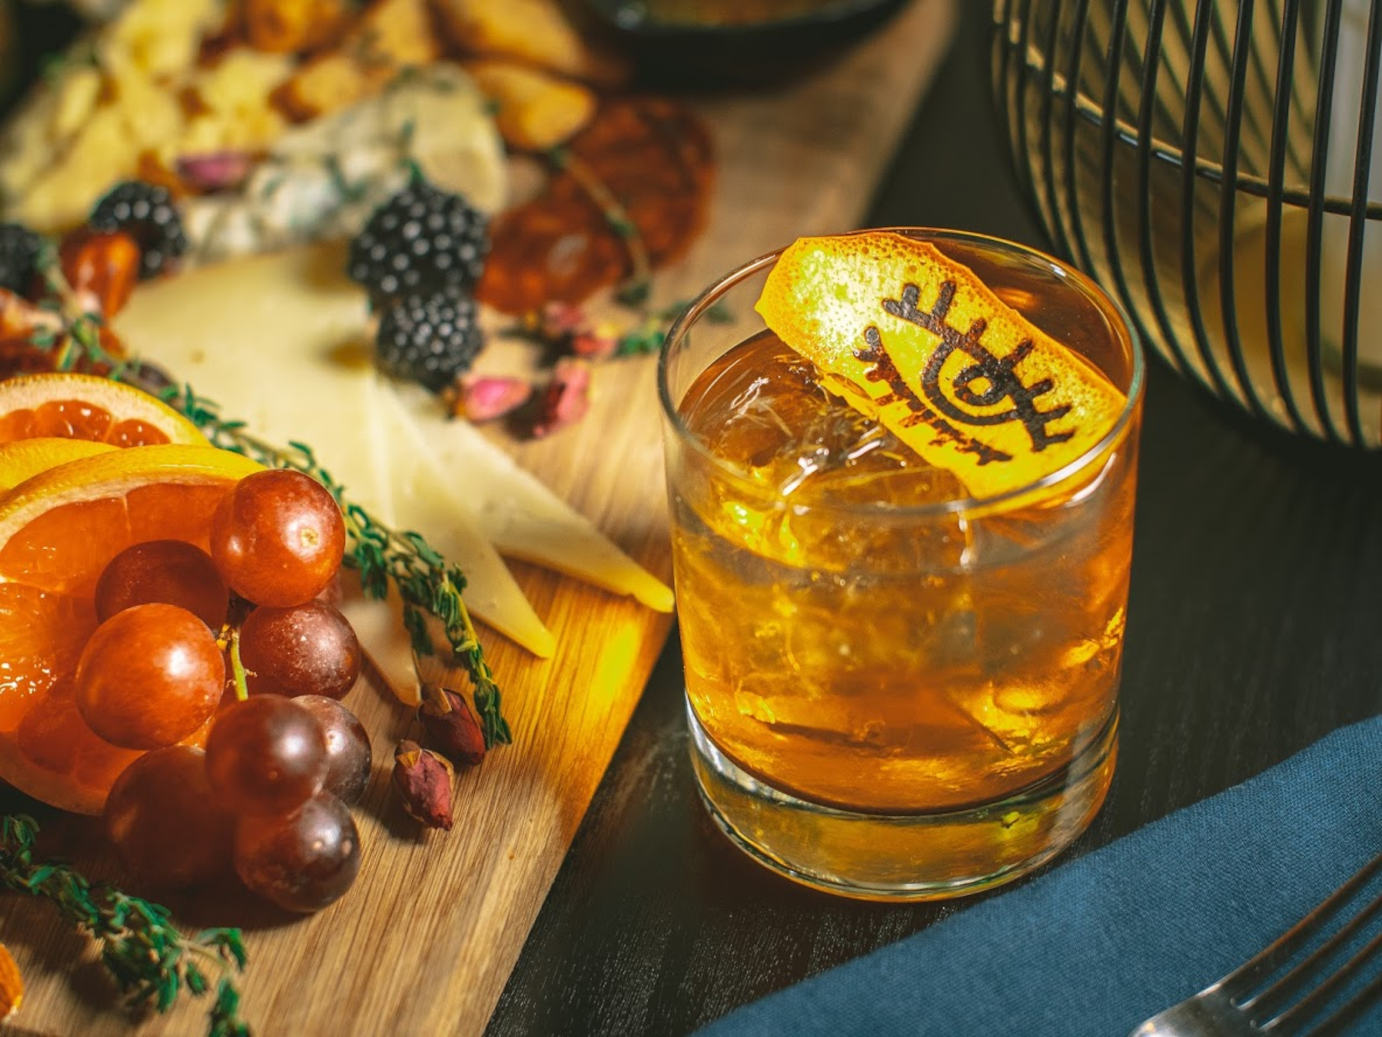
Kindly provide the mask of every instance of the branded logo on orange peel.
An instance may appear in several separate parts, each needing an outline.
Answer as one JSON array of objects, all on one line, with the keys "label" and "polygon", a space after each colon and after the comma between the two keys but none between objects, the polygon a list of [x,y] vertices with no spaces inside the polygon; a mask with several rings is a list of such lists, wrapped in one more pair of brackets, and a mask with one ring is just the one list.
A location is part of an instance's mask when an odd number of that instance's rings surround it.
[{"label": "branded logo on orange peel", "polygon": [[1083,454],[1110,429],[1125,404],[1125,397],[1084,359],[1040,330],[1001,300],[966,267],[947,258],[933,246],[889,231],[825,238],[802,238],[785,250],[769,276],[756,308],[772,331],[816,366],[826,386],[841,393],[853,406],[883,424],[931,464],[955,473],[975,497],[993,496],[1042,478]]}]

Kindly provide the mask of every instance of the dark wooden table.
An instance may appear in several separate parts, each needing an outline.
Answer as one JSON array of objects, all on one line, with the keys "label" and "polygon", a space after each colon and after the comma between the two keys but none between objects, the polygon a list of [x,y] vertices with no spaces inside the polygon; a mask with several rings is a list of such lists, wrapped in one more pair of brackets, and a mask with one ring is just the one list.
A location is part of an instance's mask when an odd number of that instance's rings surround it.
[{"label": "dark wooden table", "polygon": [[[1220,791],[1287,757],[1332,729],[1382,711],[1382,457],[1300,441],[1250,421],[1153,360],[1148,385],[1122,695],[1123,723],[1118,771],[1105,809],[1070,853],[1082,854],[1191,802]],[[489,1027],[491,1035],[684,1033],[754,999],[920,929],[965,905],[885,906],[842,900],[799,887],[766,872],[731,847],[706,816],[695,794],[684,723],[681,657],[674,633],[553,888]],[[1048,247],[1019,193],[991,102],[988,74],[988,3],[964,0],[964,24],[873,206],[870,224],[952,226]]]}]

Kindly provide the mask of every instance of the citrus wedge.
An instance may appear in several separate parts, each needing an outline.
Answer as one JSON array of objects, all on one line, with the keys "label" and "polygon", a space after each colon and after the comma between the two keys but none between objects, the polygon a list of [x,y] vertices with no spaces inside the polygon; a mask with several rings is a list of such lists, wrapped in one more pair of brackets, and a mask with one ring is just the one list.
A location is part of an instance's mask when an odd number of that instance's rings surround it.
[{"label": "citrus wedge", "polygon": [[0,443],[39,437],[52,437],[102,442],[121,447],[172,443],[204,446],[207,440],[193,424],[177,411],[140,389],[104,377],[73,373],[50,373],[21,376],[0,381]]},{"label": "citrus wedge", "polygon": [[1114,426],[1127,400],[1099,370],[1009,307],[965,266],[950,259],[932,245],[897,233],[879,231],[799,240],[784,250],[767,279],[756,308],[768,326],[790,347],[812,362],[827,385],[868,416],[882,423],[930,464],[956,474],[974,497],[985,498],[1018,489],[1058,470],[1093,447]]},{"label": "citrus wedge", "polygon": [[66,462],[118,449],[110,444],[83,440],[47,437],[40,437],[0,444],[0,494],[39,473]]},{"label": "citrus wedge", "polygon": [[[236,481],[262,467],[241,455],[204,446],[160,445],[108,451],[55,466],[24,481],[0,499],[0,777],[30,795],[65,810],[99,813],[112,782],[137,753],[115,748],[95,737],[77,714],[70,678],[84,644],[97,624],[92,596],[98,576],[113,556],[131,544],[158,539],[180,539],[207,549],[211,514]],[[204,730],[188,739],[196,745]]]}]

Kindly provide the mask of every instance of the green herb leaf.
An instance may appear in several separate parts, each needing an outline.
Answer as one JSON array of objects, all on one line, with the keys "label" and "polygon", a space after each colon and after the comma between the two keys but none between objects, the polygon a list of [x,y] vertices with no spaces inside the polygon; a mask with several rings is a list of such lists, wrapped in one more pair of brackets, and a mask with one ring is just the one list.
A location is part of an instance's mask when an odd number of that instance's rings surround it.
[{"label": "green herb leaf", "polygon": [[615,294],[615,298],[618,303],[629,308],[639,308],[646,304],[651,294],[651,282],[647,277],[638,279],[632,279],[624,283]]},{"label": "green herb leaf", "polygon": [[223,962],[207,948],[204,934],[187,941],[170,921],[170,912],[163,906],[130,896],[108,884],[93,884],[72,867],[59,861],[34,862],[33,851],[39,825],[26,814],[0,816],[0,887],[51,901],[71,924],[102,941],[101,960],[130,1007],[136,1011],[148,1007],[164,1013],[175,1004],[182,989],[196,995],[208,989],[207,974],[191,958],[195,952],[218,964],[220,972],[217,1003],[208,1017],[208,1033],[249,1037],[249,1028],[238,1016],[239,994],[229,973],[243,969],[246,960],[238,929],[212,930],[215,946],[233,949]]}]

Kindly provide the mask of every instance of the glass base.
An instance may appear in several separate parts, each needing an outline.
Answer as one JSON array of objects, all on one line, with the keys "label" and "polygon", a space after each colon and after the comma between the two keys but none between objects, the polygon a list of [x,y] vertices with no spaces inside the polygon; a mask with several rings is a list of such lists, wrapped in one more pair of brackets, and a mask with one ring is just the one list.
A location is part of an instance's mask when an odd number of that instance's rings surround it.
[{"label": "glass base", "polygon": [[807,801],[772,787],[739,767],[714,744],[687,703],[692,759],[702,799],[718,825],[735,844],[761,864],[794,881],[827,892],[862,899],[888,901],[945,899],[974,893],[1009,882],[1050,860],[1086,829],[1104,801],[1116,764],[1118,716],[1116,709],[1100,735],[1067,768],[1001,800],[956,811],[898,815],[858,813]]}]

